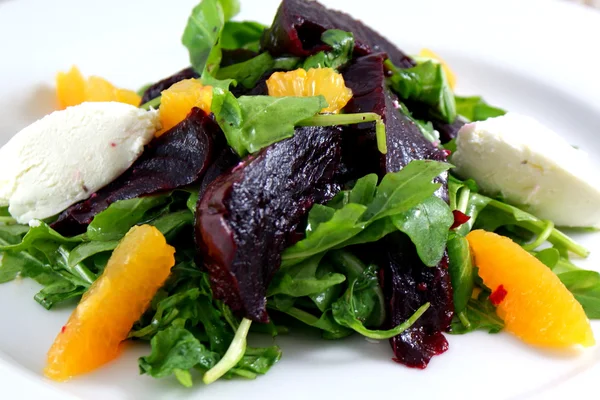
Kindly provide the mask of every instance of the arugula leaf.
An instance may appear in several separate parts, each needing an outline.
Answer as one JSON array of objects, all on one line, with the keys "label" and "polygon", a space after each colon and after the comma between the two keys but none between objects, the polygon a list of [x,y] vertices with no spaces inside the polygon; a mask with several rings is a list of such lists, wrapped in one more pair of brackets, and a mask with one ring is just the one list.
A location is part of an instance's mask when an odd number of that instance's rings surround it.
[{"label": "arugula leaf", "polygon": [[205,384],[209,384],[217,380],[234,367],[241,361],[246,350],[247,343],[246,340],[252,320],[243,318],[228,349],[222,358],[218,361],[219,362],[204,374],[203,381]]},{"label": "arugula leaf", "polygon": [[264,74],[273,69],[274,65],[274,60],[268,52],[264,52],[249,60],[222,68],[218,70],[216,77],[221,80],[228,79],[234,80],[249,89],[255,87],[258,81]]},{"label": "arugula leaf", "polygon": [[34,299],[41,305],[48,310],[52,308],[54,304],[60,303],[72,298],[79,298],[87,289],[86,287],[78,286],[58,276],[56,276],[54,281],[48,284],[34,296]]},{"label": "arugula leaf", "polygon": [[385,64],[392,73],[389,82],[392,88],[402,99],[423,103],[431,107],[430,112],[434,116],[448,123],[454,122],[456,115],[456,108],[455,99],[449,84],[447,80],[441,63],[430,61],[423,62],[412,68],[402,69],[397,68],[388,60]]},{"label": "arugula leaf", "polygon": [[447,243],[447,247],[449,262],[449,269],[453,291],[453,301],[456,314],[460,314],[465,310],[472,295],[474,286],[474,274],[471,253],[467,239],[459,234],[454,233]]},{"label": "arugula leaf", "polygon": [[182,42],[189,52],[191,64],[198,73],[203,73],[205,69],[211,73],[212,69],[210,63],[220,62],[221,56],[219,47],[218,55],[210,53],[217,44],[225,23],[229,19],[239,11],[239,4],[237,0],[202,0],[192,11],[182,37]]},{"label": "arugula leaf", "polygon": [[220,44],[223,49],[228,49],[232,50],[237,49],[246,49],[254,51],[258,51],[260,46],[260,40],[266,27],[258,22],[250,21],[245,21],[241,22],[235,21],[229,21],[224,24],[221,36]]},{"label": "arugula leaf", "polygon": [[336,29],[325,30],[321,36],[321,40],[330,46],[332,50],[325,52],[320,52],[306,58],[303,65],[303,69],[307,70],[311,68],[329,68],[338,69],[346,64],[352,57],[354,46],[354,38],[352,33]]},{"label": "arugula leaf", "polygon": [[557,275],[561,281],[570,291],[582,306],[589,319],[600,319],[600,273],[594,271],[580,270],[578,271],[574,271],[564,272]]},{"label": "arugula leaf", "polygon": [[317,278],[317,274],[323,255],[321,254],[308,259],[303,262],[286,269],[278,271],[270,285],[267,296],[271,296],[279,294],[287,295],[295,297],[299,297],[311,295],[323,292],[332,287],[344,282],[346,279],[344,275],[332,272],[328,274],[322,274]]},{"label": "arugula leaf", "polygon": [[440,136],[438,131],[434,129],[433,124],[428,121],[424,121],[414,118],[412,114],[406,105],[402,102],[398,102],[399,106],[399,111],[403,113],[407,118],[417,126],[424,137],[429,141],[433,143],[437,146],[440,142]]},{"label": "arugula leaf", "polygon": [[213,111],[219,124],[223,130],[230,146],[242,157],[249,153],[254,153],[271,144],[290,137],[294,135],[294,127],[298,122],[316,114],[327,105],[322,96],[310,97],[281,97],[259,96],[242,96],[237,99],[228,91],[214,90],[213,95]]},{"label": "arugula leaf", "polygon": [[[364,336],[374,339],[388,339],[398,335],[410,327],[429,307],[429,303],[426,303],[422,306],[407,320],[394,328],[387,330],[372,330],[365,327],[364,323],[356,313],[356,299],[354,293],[354,287],[361,281],[360,277],[349,284],[348,288],[344,296],[332,305],[332,310],[333,316],[336,322],[341,325],[350,328]],[[373,270],[366,270],[363,279],[373,281]]]},{"label": "arugula leaf", "polygon": [[144,217],[148,211],[156,207],[167,203],[169,199],[169,195],[159,195],[157,196],[150,196],[118,201],[110,205],[107,209],[96,215],[92,221],[88,226],[86,235],[89,240],[96,241],[108,241],[119,240],[135,225],[144,222]]},{"label": "arugula leaf", "polygon": [[[339,298],[343,291],[342,284],[337,284],[328,287],[323,291],[309,295],[309,297],[321,312],[325,312],[330,309],[333,302]],[[326,261],[322,261],[319,266],[316,272],[316,278],[320,280],[331,276],[336,273],[336,271],[332,264]],[[347,279],[344,275],[344,281]]]},{"label": "arugula leaf", "polygon": [[83,243],[71,250],[68,260],[68,264],[72,267],[82,262],[92,256],[99,253],[104,252],[111,251],[115,249],[119,243],[119,241],[93,241]]},{"label": "arugula leaf", "polygon": [[154,226],[168,239],[172,236],[179,232],[179,230],[186,226],[193,224],[194,220],[194,216],[192,212],[187,209],[171,212],[157,218],[151,221],[150,224]]},{"label": "arugula leaf", "polygon": [[548,248],[535,253],[534,252],[535,257],[553,271],[560,259],[560,254],[558,250],[554,248]]},{"label": "arugula leaf", "polygon": [[240,370],[251,372],[254,374],[264,374],[276,363],[280,360],[282,354],[281,349],[277,346],[270,346],[272,347],[260,348],[247,348],[243,357],[232,371],[238,375]]},{"label": "arugula leaf", "polygon": [[182,370],[186,371],[195,367],[199,367],[207,370],[213,367],[218,362],[219,358],[218,354],[210,351],[190,332],[186,329],[182,327],[172,325],[167,328],[157,333],[151,340],[151,351],[150,355],[140,358],[138,361],[141,374],[147,374],[155,378],[159,378],[171,375],[177,370]]},{"label": "arugula leaf", "polygon": [[23,238],[20,243],[10,244],[2,244],[0,241],[0,252],[16,252],[27,251],[33,247],[37,241],[53,241],[59,243],[73,243],[82,242],[83,240],[80,236],[76,237],[68,238],[61,235],[44,222],[37,220],[35,220]]},{"label": "arugula leaf", "polygon": [[448,206],[444,201],[437,197],[431,196],[416,206],[407,211],[392,216],[391,219],[398,230],[405,233],[411,240],[415,246],[418,254],[421,260],[426,265],[432,267],[437,265],[443,257],[450,227],[454,221],[453,215]]},{"label": "arugula leaf", "polygon": [[337,339],[349,336],[353,333],[353,330],[339,324],[335,321],[330,310],[323,312],[319,318],[308,312],[296,307],[292,307],[285,309],[285,311],[278,308],[271,303],[269,307],[279,310],[309,326],[322,330],[324,339]]},{"label": "arugula leaf", "polygon": [[504,322],[497,316],[494,305],[489,300],[487,293],[482,292],[477,299],[469,299],[465,312],[468,323],[464,325],[456,313],[451,325],[451,334],[463,334],[478,330],[485,330],[489,333],[499,333],[504,327]]},{"label": "arugula leaf", "polygon": [[480,97],[478,96],[467,97],[455,96],[457,114],[461,115],[470,121],[481,121],[506,114],[506,111],[488,104]]},{"label": "arugula leaf", "polygon": [[[376,221],[400,213],[408,211],[432,195],[439,186],[430,182],[438,175],[449,168],[448,164],[425,160],[415,160],[398,172],[386,174],[377,188],[374,195],[368,205],[356,203],[347,203],[333,213],[331,219],[320,223],[315,227],[310,225],[310,234],[304,239],[285,250],[282,256],[282,268],[296,264],[312,256],[331,249],[345,247],[350,243],[355,244],[362,242],[352,238],[363,232],[368,232],[360,240],[371,239],[379,239],[382,232],[382,225],[378,226],[376,231],[367,231],[368,227]],[[368,176],[358,180],[355,186],[357,190],[356,194],[348,193],[348,199],[352,198],[358,201],[366,201],[371,196],[373,177]],[[390,225],[384,223],[383,228],[385,234]],[[337,202],[342,197],[338,196],[331,201]]]}]

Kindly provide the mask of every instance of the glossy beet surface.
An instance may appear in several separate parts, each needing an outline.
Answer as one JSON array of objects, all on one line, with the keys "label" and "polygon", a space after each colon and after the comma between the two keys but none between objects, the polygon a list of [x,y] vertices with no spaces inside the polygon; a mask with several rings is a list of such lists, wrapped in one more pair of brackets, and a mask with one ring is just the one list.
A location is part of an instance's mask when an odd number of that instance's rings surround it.
[{"label": "glossy beet surface", "polygon": [[144,92],[140,104],[143,104],[155,98],[160,96],[162,91],[167,89],[174,84],[182,80],[194,78],[198,78],[200,76],[193,69],[192,67],[188,67],[160,81],[155,83],[147,88]]},{"label": "glossy beet surface", "polygon": [[213,119],[198,108],[194,108],[186,119],[158,138],[152,141],[138,160],[117,179],[94,194],[88,199],[70,207],[62,213],[52,227],[62,234],[72,235],[83,232],[96,214],[104,210],[113,202],[167,191],[195,183],[201,178],[215,157],[225,146],[221,131]]},{"label": "glossy beet surface", "polygon": [[[397,97],[386,88],[384,65],[385,55],[380,53],[358,58],[343,73],[346,84],[353,91],[354,96],[344,110],[349,113],[368,112],[375,112],[383,117],[386,127],[386,135],[387,153],[380,156],[380,175],[390,172],[397,172],[411,161],[425,159],[440,161],[446,161],[446,153],[436,147],[424,137],[414,122],[399,110]],[[370,159],[376,146],[374,125],[370,125],[363,127],[357,127],[362,131],[360,141],[367,142],[370,137],[371,150],[365,150],[365,146],[357,146],[361,153]],[[447,201],[448,196],[447,191],[447,174],[445,173],[436,180],[443,185],[438,191],[437,195]]]},{"label": "glossy beet surface", "polygon": [[262,42],[262,46],[274,55],[287,54],[303,57],[328,48],[320,39],[323,32],[329,29],[338,29],[354,33],[355,41],[355,54],[359,56],[379,52],[385,52],[396,66],[407,69],[415,64],[411,59],[394,45],[375,31],[344,13],[328,9],[316,1],[296,0],[283,0],[274,19],[272,27],[265,32]]},{"label": "glossy beet surface", "polygon": [[437,267],[427,267],[420,260],[414,247],[407,237],[395,233],[382,242],[380,266],[383,268],[384,280],[383,286],[388,308],[388,320],[387,325],[391,327],[403,322],[408,318],[424,303],[430,302],[430,308],[408,330],[389,340],[395,355],[394,360],[407,366],[422,369],[426,367],[433,356],[443,353],[448,349],[448,343],[442,332],[449,330],[453,314],[452,288],[447,267],[447,258],[446,254]]},{"label": "glossy beet surface", "polygon": [[339,166],[341,133],[340,128],[307,127],[297,129],[294,137],[277,143],[248,158],[230,171],[222,175],[208,186],[197,207],[196,218],[196,240],[206,267],[209,272],[214,295],[223,301],[239,314],[258,322],[267,322],[266,291],[273,275],[280,265],[282,251],[294,241],[296,229],[314,203],[328,201],[337,191],[331,180]]}]

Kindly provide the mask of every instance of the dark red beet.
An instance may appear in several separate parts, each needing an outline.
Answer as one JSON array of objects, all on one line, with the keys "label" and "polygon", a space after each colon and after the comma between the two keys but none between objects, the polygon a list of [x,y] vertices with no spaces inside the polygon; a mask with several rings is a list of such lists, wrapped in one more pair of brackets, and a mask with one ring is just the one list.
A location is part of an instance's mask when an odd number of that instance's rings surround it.
[{"label": "dark red beet", "polygon": [[141,157],[126,171],[122,175],[88,199],[70,207],[61,214],[51,227],[63,234],[72,235],[84,232],[87,226],[97,214],[116,201],[167,191],[195,183],[201,178],[219,151],[225,147],[221,131],[213,119],[198,108],[194,108],[186,119],[158,138],[154,139],[145,150]]},{"label": "dark red beet", "polygon": [[457,116],[454,122],[450,124],[430,116],[427,111],[427,108],[422,105],[424,104],[414,103],[406,104],[415,118],[431,122],[440,135],[440,142],[444,144],[457,137],[458,132],[466,122],[461,116]]},{"label": "dark red beet", "polygon": [[384,272],[384,282],[383,286],[388,308],[388,318],[387,325],[391,327],[403,322],[408,318],[423,304],[430,301],[430,307],[412,326],[401,334],[389,340],[395,355],[394,361],[415,368],[425,368],[433,356],[443,353],[448,349],[448,344],[442,332],[449,329],[453,314],[452,289],[449,274],[447,270],[447,255],[437,267],[427,267],[420,260],[414,247],[407,237],[397,234],[385,239],[380,249],[381,259],[380,264]]},{"label": "dark red beet", "polygon": [[[441,161],[446,161],[446,153],[436,147],[424,137],[418,128],[408,117],[398,110],[395,104],[399,99],[387,89],[385,82],[384,62],[386,58],[384,54],[380,53],[358,58],[343,73],[346,84],[353,91],[354,96],[345,108],[347,113],[374,112],[383,117],[386,127],[387,154],[380,156],[380,175],[390,172],[397,172],[413,160],[427,159]],[[364,127],[359,127],[363,142],[371,141],[371,154],[376,145],[375,132],[373,124],[368,124]],[[443,173],[436,181],[443,184],[439,190],[436,194],[444,200],[448,200],[447,183],[447,174]],[[356,146],[357,150],[362,154],[366,152],[364,146]]]},{"label": "dark red beet", "polygon": [[155,98],[160,96],[162,91],[167,89],[174,84],[182,80],[194,78],[198,78],[200,76],[193,70],[192,66],[182,70],[169,77],[166,78],[152,85],[146,89],[143,95],[141,100],[140,105],[145,103]]},{"label": "dark red beet", "polygon": [[414,66],[414,62],[409,57],[390,42],[375,31],[344,13],[328,9],[316,1],[296,0],[283,0],[275,17],[272,27],[265,32],[261,43],[264,48],[274,55],[289,54],[296,56],[304,57],[329,48],[321,40],[322,33],[329,29],[338,29],[354,33],[355,41],[355,54],[359,56],[379,52],[386,52],[394,64],[401,68],[408,68]]},{"label": "dark red beet", "polygon": [[197,206],[196,219],[196,240],[210,277],[214,295],[239,314],[258,322],[269,322],[266,307],[266,291],[273,275],[280,266],[282,252],[293,240],[295,230],[315,202],[325,202],[335,194],[331,181],[339,165],[340,153],[341,129],[333,127],[307,127],[297,129],[294,137],[277,143],[248,158],[230,171],[222,175],[209,185]]}]

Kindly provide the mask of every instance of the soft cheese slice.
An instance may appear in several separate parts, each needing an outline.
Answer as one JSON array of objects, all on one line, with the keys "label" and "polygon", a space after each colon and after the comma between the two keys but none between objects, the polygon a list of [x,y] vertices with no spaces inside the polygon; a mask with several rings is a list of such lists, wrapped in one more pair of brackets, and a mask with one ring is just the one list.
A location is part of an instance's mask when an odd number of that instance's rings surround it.
[{"label": "soft cheese slice", "polygon": [[450,161],[457,167],[455,171],[461,178],[473,178],[485,193],[492,195],[501,194],[510,203],[522,206],[533,214],[543,219],[552,220],[556,225],[577,227],[600,226],[600,172],[594,166],[586,153],[573,147],[557,134],[534,119],[529,117],[513,113],[509,113],[504,116],[467,124],[459,131],[456,142],[457,148]]},{"label": "soft cheese slice", "polygon": [[22,130],[0,149],[0,206],[9,204],[9,212],[20,223],[27,223],[31,220],[47,218],[86,198],[122,174],[142,153],[145,146],[160,127],[157,112],[142,110],[130,105],[114,102],[85,103],[52,113]]}]

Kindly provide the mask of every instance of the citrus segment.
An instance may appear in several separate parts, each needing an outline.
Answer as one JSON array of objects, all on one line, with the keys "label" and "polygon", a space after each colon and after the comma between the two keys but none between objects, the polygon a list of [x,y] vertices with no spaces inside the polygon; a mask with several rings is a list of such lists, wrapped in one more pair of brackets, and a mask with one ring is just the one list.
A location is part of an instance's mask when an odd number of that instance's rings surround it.
[{"label": "citrus segment", "polygon": [[457,79],[455,74],[446,62],[438,55],[429,49],[425,48],[420,51],[419,56],[436,60],[441,64],[446,76],[449,85],[451,89],[455,89]]},{"label": "citrus segment", "polygon": [[77,68],[73,66],[67,73],[59,72],[56,78],[56,90],[58,102],[61,109],[71,106],[77,105],[87,101],[94,102],[115,101],[138,106],[142,98],[134,92],[129,90],[117,88],[109,82],[102,78],[93,76],[86,80]]},{"label": "citrus segment", "polygon": [[268,95],[276,97],[290,96],[305,97],[323,95],[329,106],[320,111],[326,113],[338,113],[349,101],[352,97],[352,91],[345,84],[343,76],[330,68],[312,68],[307,71],[303,69],[297,69],[293,71],[273,73],[266,82],[268,89]]},{"label": "citrus segment", "polygon": [[118,356],[120,351],[120,343],[126,339],[133,325],[141,316],[158,290],[166,280],[174,263],[174,248],[168,245],[163,235],[155,227],[144,225],[132,228],[114,251],[103,273],[84,295],[67,323],[58,335],[48,354],[45,376],[55,380],[63,381],[77,375],[92,371]]},{"label": "citrus segment", "polygon": [[485,284],[494,294],[497,314],[504,320],[506,330],[514,334],[529,344],[559,348],[577,345],[592,346],[595,342],[589,321],[582,307],[554,273],[541,262],[509,238],[481,230],[475,230],[468,234],[467,238],[471,247],[475,263],[479,270],[479,274]]},{"label": "citrus segment", "polygon": [[185,119],[193,107],[197,107],[209,114],[211,110],[212,96],[212,87],[203,85],[196,79],[187,79],[176,83],[161,93],[160,116],[162,126],[162,130],[157,133],[158,137]]}]

